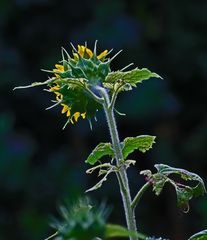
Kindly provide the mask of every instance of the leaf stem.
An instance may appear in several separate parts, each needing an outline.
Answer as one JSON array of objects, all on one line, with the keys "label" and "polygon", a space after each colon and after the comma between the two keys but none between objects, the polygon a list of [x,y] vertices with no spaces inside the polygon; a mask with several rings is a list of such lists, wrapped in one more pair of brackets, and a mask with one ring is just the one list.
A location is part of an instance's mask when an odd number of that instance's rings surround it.
[{"label": "leaf stem", "polygon": [[122,82],[115,90],[112,96],[112,97],[109,107],[109,109],[110,107],[113,111],[115,104],[119,91],[124,84]]},{"label": "leaf stem", "polygon": [[134,211],[140,199],[145,191],[149,188],[151,184],[150,182],[146,182],[138,192],[134,198],[131,204],[131,209]]}]

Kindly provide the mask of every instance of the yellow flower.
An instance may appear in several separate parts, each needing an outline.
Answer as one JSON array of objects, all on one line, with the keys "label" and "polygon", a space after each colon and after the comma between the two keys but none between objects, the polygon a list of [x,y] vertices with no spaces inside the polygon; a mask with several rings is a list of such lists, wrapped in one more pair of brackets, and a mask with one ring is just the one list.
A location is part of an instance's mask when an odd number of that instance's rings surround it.
[{"label": "yellow flower", "polygon": [[66,113],[66,116],[69,117],[70,115],[70,110],[69,106],[65,104],[60,104],[64,107],[63,108],[61,113],[63,114]]},{"label": "yellow flower", "polygon": [[[86,115],[86,111],[85,113],[75,112],[70,119],[70,122],[73,124],[78,121],[78,120],[80,116],[84,119],[85,119]],[[71,113],[70,111],[70,107],[69,106],[65,104],[60,104],[63,106],[62,113],[62,114],[66,113],[66,116],[69,117],[70,117]]]},{"label": "yellow flower", "polygon": [[[81,57],[86,58],[91,58],[93,56],[93,52],[88,48],[82,45],[78,45],[78,53]],[[86,57],[87,54],[88,57]]]},{"label": "yellow flower", "polygon": [[[55,64],[55,67],[57,68],[53,69],[54,74],[55,73],[60,73],[64,72],[64,66],[59,64]],[[59,75],[57,74],[54,75],[57,77],[59,77]]]},{"label": "yellow flower", "polygon": [[[78,59],[80,55],[82,58],[86,58],[87,59],[93,57],[93,52],[88,48],[87,47],[82,45],[78,45],[78,54],[76,53],[72,54],[74,55],[74,59],[77,60],[78,60]],[[108,51],[109,50],[105,50],[96,57],[100,60],[102,59],[107,55]],[[79,56],[78,55],[79,53]]]},{"label": "yellow flower", "polygon": [[105,50],[96,57],[100,60],[106,56],[108,52],[108,50]]},{"label": "yellow flower", "polygon": [[84,120],[86,116],[86,111],[85,113],[75,112],[71,118],[70,121],[73,125],[75,120],[75,122],[77,122],[79,117],[81,116]]}]

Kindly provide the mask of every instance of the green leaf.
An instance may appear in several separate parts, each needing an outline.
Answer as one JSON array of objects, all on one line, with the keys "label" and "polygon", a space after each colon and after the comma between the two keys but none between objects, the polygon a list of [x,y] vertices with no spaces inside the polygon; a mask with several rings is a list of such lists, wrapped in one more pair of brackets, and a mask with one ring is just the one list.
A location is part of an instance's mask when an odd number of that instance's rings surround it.
[{"label": "green leaf", "polygon": [[123,144],[122,142],[123,147],[122,151],[123,153],[124,159],[126,159],[128,155],[138,149],[140,151],[144,153],[151,148],[152,148],[153,143],[155,143],[155,141],[154,141],[156,137],[155,136],[145,135],[140,135],[142,136],[133,137],[129,137],[125,138]]},{"label": "green leaf", "polygon": [[152,72],[146,68],[139,69],[137,68],[130,71],[124,72],[118,71],[109,73],[105,81],[110,83],[114,83],[121,80],[134,86],[137,84],[142,82],[143,80],[147,80],[152,77],[158,78],[162,78],[159,75],[153,72]]},{"label": "green leaf", "polygon": [[107,77],[106,76],[105,82],[110,83],[114,83],[118,81],[118,80],[122,80],[124,76],[127,72],[116,71],[114,72],[110,72]]},{"label": "green leaf", "polygon": [[143,234],[139,233],[131,231],[130,231],[124,227],[119,225],[111,224],[107,224],[106,227],[105,237],[108,239],[108,238],[119,237],[138,237],[140,239],[144,239],[147,237]]},{"label": "green leaf", "polygon": [[86,161],[85,162],[90,164],[93,165],[101,158],[104,156],[108,156],[106,155],[113,157],[114,153],[112,147],[110,143],[101,143],[96,146],[96,147],[88,157]]},{"label": "green leaf", "polygon": [[202,230],[204,231],[201,231],[195,234],[188,239],[189,240],[207,240],[207,230]]},{"label": "green leaf", "polygon": [[[182,209],[184,212],[188,212],[189,208],[189,201],[194,197],[196,197],[204,194],[206,191],[204,183],[201,177],[196,174],[183,169],[171,167],[167,165],[161,164],[156,164],[155,167],[158,171],[157,173],[153,174],[149,171],[145,170],[146,171],[142,171],[142,174],[146,175],[148,179],[152,182],[153,186],[153,190],[157,196],[158,195],[160,194],[163,188],[166,183],[170,183],[175,189],[177,197],[177,203],[178,207]],[[180,176],[182,180],[189,181],[193,181],[197,182],[195,186],[190,186],[186,184],[180,183],[178,181],[174,181],[171,177],[171,175],[175,175],[175,174]]]},{"label": "green leaf", "polygon": [[164,176],[168,176],[172,174],[176,174],[180,175],[181,178],[186,181],[196,181],[199,183],[193,188],[193,196],[197,196],[196,197],[204,194],[205,193],[206,193],[205,185],[202,179],[199,175],[196,174],[191,172],[184,169],[177,168],[171,167],[167,165],[161,164],[156,164],[155,167],[158,171],[160,173],[166,175]]},{"label": "green leaf", "polygon": [[192,188],[188,186],[184,186],[180,187],[179,186],[175,184],[174,186],[176,191],[177,197],[177,206],[183,210],[183,212],[188,212],[189,210],[189,203],[188,203],[192,198],[194,196],[193,194],[193,190]]}]

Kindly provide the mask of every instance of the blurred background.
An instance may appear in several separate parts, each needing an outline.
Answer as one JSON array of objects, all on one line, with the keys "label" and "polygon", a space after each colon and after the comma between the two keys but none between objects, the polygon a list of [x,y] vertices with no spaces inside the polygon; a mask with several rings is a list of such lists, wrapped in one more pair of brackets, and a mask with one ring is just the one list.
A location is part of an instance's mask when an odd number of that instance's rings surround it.
[{"label": "blurred background", "polygon": [[[153,149],[145,154],[137,152],[131,155],[131,159],[138,159],[135,168],[129,171],[132,195],[144,182],[143,177],[139,175],[139,171],[148,168],[153,169],[154,163],[162,163],[187,169],[201,175],[206,183],[207,159],[207,114],[205,101],[207,97],[207,1],[179,0],[107,0],[97,1],[85,0],[81,1],[35,0],[18,0],[14,1],[0,0],[0,172],[0,240],[19,239],[43,239],[53,232],[48,224],[52,216],[58,216],[57,209],[60,203],[73,201],[79,196],[83,196],[85,190],[98,180],[96,175],[88,176],[85,172],[88,166],[83,162],[92,149],[101,141],[110,141],[103,113],[97,114],[98,122],[93,121],[93,131],[91,131],[88,122],[80,120],[77,125],[70,125],[63,132],[62,128],[67,118],[60,114],[61,108],[54,108],[49,111],[43,110],[51,104],[50,100],[52,96],[41,88],[12,91],[15,86],[26,85],[36,81],[45,81],[48,75],[39,69],[51,69],[61,58],[60,50],[62,45],[70,52],[70,41],[75,45],[87,41],[89,47],[93,47],[94,41],[99,40],[98,47],[100,51],[113,48],[114,53],[120,49],[124,50],[112,65],[113,70],[119,69],[133,61],[138,68],[146,67],[162,76],[164,80],[153,79],[140,84],[135,91],[121,94],[117,103],[118,110],[127,113],[126,117],[116,116],[121,138],[143,134],[157,135],[157,141]],[[176,208],[176,197],[172,188],[166,188],[158,199],[150,190],[143,197],[137,210],[138,227],[141,232],[178,240],[187,239],[190,235],[207,227],[207,196],[191,200],[191,211],[186,215]],[[108,182],[99,190],[88,195],[100,203],[103,198],[113,209],[109,222],[125,224],[123,212],[120,210],[122,205],[115,177],[110,175]]]}]

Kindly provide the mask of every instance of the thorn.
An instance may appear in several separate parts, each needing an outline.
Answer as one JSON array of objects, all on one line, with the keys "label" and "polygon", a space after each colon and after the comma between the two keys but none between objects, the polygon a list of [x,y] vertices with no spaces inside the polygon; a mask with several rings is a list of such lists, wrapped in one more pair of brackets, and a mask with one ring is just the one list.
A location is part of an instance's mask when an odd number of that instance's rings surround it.
[{"label": "thorn", "polygon": [[46,240],[48,240],[58,235],[59,232],[58,231],[56,232],[52,235],[45,239]]},{"label": "thorn", "polygon": [[123,71],[129,67],[135,64],[133,63],[131,63],[129,64],[120,70],[121,71]]},{"label": "thorn", "polygon": [[62,47],[62,52],[63,52],[67,55],[68,59],[71,59],[70,55],[68,53],[64,47]]},{"label": "thorn", "polygon": [[96,57],[97,54],[97,46],[98,40],[95,40],[93,53]]},{"label": "thorn", "polygon": [[72,43],[70,41],[70,44],[72,47],[74,51],[78,53],[77,49],[76,49]]},{"label": "thorn", "polygon": [[63,130],[64,130],[70,121],[70,118],[69,118],[64,125],[62,129]]},{"label": "thorn", "polygon": [[57,102],[51,106],[46,108],[45,110],[49,110],[56,106],[57,106],[62,103],[60,102],[62,101],[58,102]]},{"label": "thorn", "polygon": [[44,72],[55,73],[53,71],[44,69],[39,69]]},{"label": "thorn", "polygon": [[64,51],[62,46],[61,48],[61,52],[62,58],[63,60],[61,61],[65,61],[64,55]]},{"label": "thorn", "polygon": [[110,49],[105,56],[105,57],[109,55],[113,50],[114,49]]},{"label": "thorn", "polygon": [[88,119],[89,124],[91,132],[93,130],[92,123],[90,119]]},{"label": "thorn", "polygon": [[50,92],[50,93],[53,92],[48,89],[43,89],[43,91]]},{"label": "thorn", "polygon": [[118,56],[123,50],[118,51],[111,59],[109,59],[110,62]]}]

